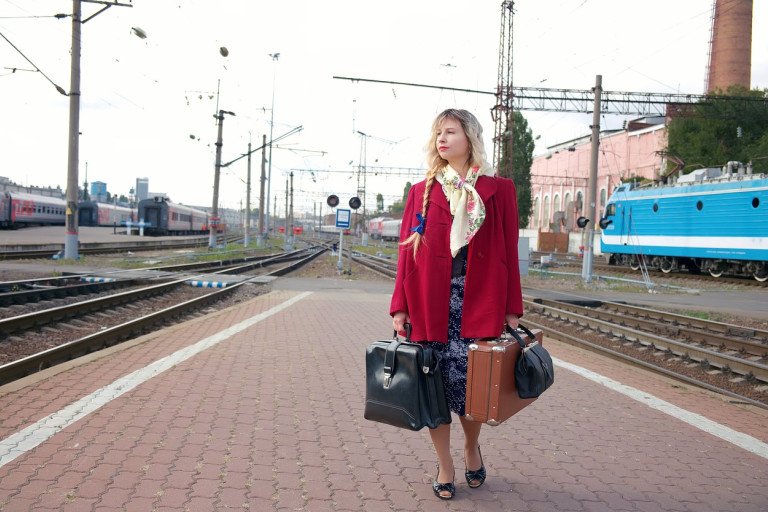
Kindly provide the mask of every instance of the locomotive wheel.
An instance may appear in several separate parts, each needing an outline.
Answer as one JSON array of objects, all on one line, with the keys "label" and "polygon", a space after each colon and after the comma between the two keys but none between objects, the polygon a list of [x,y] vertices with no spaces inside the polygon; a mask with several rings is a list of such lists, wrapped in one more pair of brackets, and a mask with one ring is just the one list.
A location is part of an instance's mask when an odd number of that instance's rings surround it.
[{"label": "locomotive wheel", "polygon": [[670,258],[666,257],[665,257],[661,259],[660,266],[660,270],[664,273],[669,273],[673,270],[674,264],[674,260]]},{"label": "locomotive wheel", "polygon": [[712,277],[718,278],[722,276],[725,270],[725,265],[720,263],[715,263],[715,264],[709,267],[709,272]]},{"label": "locomotive wheel", "polygon": [[640,262],[637,256],[636,255],[632,255],[631,257],[630,255],[629,265],[632,270],[636,271],[640,269]]},{"label": "locomotive wheel", "polygon": [[767,266],[763,264],[753,273],[753,277],[758,281],[760,282],[764,282],[768,280],[768,266]]}]

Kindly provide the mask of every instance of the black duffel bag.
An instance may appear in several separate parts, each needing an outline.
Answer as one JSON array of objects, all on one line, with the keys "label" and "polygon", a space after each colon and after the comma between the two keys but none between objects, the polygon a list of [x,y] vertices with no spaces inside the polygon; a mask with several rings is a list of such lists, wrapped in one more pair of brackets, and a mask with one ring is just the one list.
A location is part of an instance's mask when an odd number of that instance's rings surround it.
[{"label": "black duffel bag", "polygon": [[[536,341],[526,344],[518,334],[507,326],[507,331],[514,337],[521,347],[522,351],[515,365],[515,380],[519,398],[537,398],[554,383],[554,366],[551,357],[541,344]],[[529,339],[536,340],[535,335],[522,324],[517,327],[527,334]]]},{"label": "black duffel bag", "polygon": [[406,341],[399,341],[396,331],[392,340],[376,341],[368,345],[366,353],[366,398],[364,415],[365,419],[415,431],[424,427],[435,428],[444,423],[451,423],[451,416],[444,391],[442,376],[438,362],[439,355],[432,349],[421,344],[410,342],[410,325],[406,324]]}]

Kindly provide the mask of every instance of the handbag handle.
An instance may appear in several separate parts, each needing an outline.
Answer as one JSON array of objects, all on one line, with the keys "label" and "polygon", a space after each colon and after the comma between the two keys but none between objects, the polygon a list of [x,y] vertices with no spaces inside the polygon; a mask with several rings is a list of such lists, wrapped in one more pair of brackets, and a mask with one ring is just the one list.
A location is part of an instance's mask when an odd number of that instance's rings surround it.
[{"label": "handbag handle", "polygon": [[[406,342],[410,342],[412,325],[410,323],[406,322],[405,324],[404,322],[404,329],[406,333]],[[398,330],[393,330],[393,339],[397,339],[398,334]]]},{"label": "handbag handle", "polygon": [[521,324],[518,324],[518,329],[523,331],[533,341],[527,344],[525,342],[519,334],[518,334],[516,329],[512,329],[509,325],[505,324],[505,329],[507,333],[514,337],[520,346],[523,351],[525,351],[538,343],[534,334],[528,328]]}]

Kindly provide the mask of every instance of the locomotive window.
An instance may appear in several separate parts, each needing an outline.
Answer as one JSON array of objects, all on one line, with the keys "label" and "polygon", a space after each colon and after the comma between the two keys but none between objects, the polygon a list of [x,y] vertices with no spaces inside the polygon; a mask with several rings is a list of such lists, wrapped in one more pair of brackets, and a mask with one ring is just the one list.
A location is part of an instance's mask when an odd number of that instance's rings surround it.
[{"label": "locomotive window", "polygon": [[703,204],[701,200],[697,201],[696,206],[697,210],[701,211],[703,208]]},{"label": "locomotive window", "polygon": [[658,211],[659,207],[657,202],[654,202],[653,206],[652,207],[653,211],[656,212]]},{"label": "locomotive window", "polygon": [[616,213],[616,207],[615,203],[611,203],[606,207],[605,216],[614,216]]},{"label": "locomotive window", "polygon": [[759,198],[756,197],[752,199],[752,206],[753,208],[757,208],[759,206],[760,202]]}]

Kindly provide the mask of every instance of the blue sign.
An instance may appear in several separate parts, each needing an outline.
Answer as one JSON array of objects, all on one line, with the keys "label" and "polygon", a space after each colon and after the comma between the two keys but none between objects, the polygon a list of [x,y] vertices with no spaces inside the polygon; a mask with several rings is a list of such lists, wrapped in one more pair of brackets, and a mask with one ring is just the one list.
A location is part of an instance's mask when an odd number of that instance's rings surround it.
[{"label": "blue sign", "polygon": [[351,210],[347,209],[336,209],[336,222],[335,226],[339,228],[350,228]]}]

